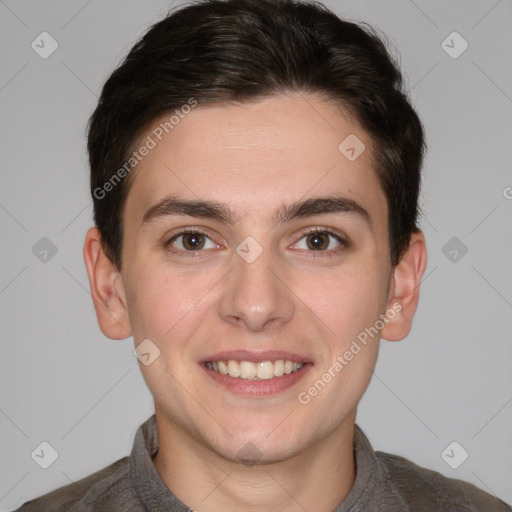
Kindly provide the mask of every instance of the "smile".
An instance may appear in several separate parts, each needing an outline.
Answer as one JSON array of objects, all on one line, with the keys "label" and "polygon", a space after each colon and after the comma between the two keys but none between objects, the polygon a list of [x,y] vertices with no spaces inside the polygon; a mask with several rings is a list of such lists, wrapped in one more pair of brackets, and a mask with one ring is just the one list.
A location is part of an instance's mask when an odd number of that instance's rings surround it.
[{"label": "smile", "polygon": [[258,362],[247,361],[243,360],[239,361],[231,360],[206,361],[205,366],[210,370],[229,377],[247,380],[266,380],[298,372],[303,368],[304,364],[295,362],[288,360],[279,359],[274,361],[267,360]]}]

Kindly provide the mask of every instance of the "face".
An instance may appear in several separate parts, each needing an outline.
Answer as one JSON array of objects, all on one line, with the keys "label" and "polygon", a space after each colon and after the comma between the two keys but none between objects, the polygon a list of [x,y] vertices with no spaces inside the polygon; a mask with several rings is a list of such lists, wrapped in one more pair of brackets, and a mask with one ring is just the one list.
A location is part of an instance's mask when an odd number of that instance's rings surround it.
[{"label": "face", "polygon": [[[154,399],[158,420],[227,459],[238,460],[249,442],[256,446],[261,462],[287,459],[354,422],[356,407],[369,382],[377,358],[382,318],[392,306],[392,273],[389,255],[387,201],[372,167],[372,144],[367,134],[335,105],[315,95],[291,95],[276,96],[248,104],[196,108],[156,145],[137,166],[124,211],[123,267],[118,288],[123,297],[136,345],[147,339],[161,352],[150,365],[139,365]],[[340,151],[339,146],[350,135],[355,135],[366,147],[354,161],[350,150]]]}]

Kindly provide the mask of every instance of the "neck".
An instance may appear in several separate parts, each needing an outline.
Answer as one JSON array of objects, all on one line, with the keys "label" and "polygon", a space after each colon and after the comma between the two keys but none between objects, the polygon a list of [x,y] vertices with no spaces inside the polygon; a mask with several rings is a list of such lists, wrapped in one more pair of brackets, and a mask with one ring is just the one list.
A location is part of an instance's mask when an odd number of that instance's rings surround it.
[{"label": "neck", "polygon": [[157,418],[159,441],[159,450],[153,461],[162,480],[175,496],[188,506],[202,512],[214,512],[220,510],[227,512],[242,510],[252,512],[290,512],[309,510],[320,512],[331,512],[344,501],[355,481],[356,468],[353,447],[355,413],[328,436],[310,446],[290,459],[278,463],[247,465],[227,460],[174,425],[167,424]]}]

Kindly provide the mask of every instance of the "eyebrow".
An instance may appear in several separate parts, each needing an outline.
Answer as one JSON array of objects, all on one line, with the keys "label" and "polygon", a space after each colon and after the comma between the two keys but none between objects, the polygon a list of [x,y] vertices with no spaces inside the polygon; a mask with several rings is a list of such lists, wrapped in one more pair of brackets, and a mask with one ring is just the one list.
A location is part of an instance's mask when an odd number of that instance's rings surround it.
[{"label": "eyebrow", "polygon": [[[157,219],[172,216],[182,215],[200,218],[206,218],[219,221],[226,224],[233,225],[238,217],[225,205],[218,202],[206,200],[186,200],[168,196],[152,206],[144,213],[141,224],[145,224]],[[367,210],[353,199],[336,196],[329,196],[300,200],[288,205],[283,205],[273,219],[276,224],[289,222],[294,219],[317,215],[324,215],[334,213],[343,213],[358,216],[372,228],[372,220]]]}]

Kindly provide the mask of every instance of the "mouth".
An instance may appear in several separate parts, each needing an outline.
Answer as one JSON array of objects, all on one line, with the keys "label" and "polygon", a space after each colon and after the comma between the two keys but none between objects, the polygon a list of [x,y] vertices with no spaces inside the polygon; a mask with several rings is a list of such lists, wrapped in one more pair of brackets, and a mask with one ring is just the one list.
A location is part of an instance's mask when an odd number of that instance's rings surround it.
[{"label": "mouth", "polygon": [[284,352],[270,351],[257,353],[244,351],[226,352],[210,356],[199,364],[210,378],[225,389],[238,395],[259,397],[277,394],[291,387],[309,371],[313,364],[305,358],[298,355]]},{"label": "mouth", "polygon": [[266,380],[274,378],[278,378],[298,372],[303,368],[305,363],[299,363],[288,360],[279,359],[277,360],[265,360],[257,362],[242,360],[229,360],[207,361],[204,363],[207,368],[222,375],[245,380]]}]

